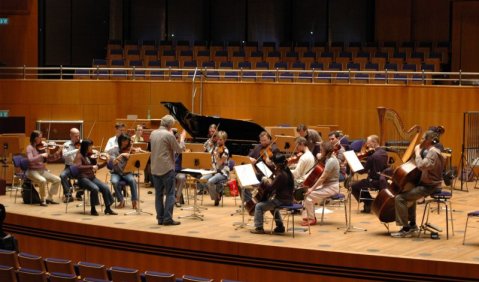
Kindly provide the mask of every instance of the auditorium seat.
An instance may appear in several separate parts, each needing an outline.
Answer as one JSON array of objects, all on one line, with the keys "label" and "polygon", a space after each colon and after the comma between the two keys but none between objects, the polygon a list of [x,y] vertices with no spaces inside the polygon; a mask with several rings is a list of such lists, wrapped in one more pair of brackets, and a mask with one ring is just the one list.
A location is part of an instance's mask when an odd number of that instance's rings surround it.
[{"label": "auditorium seat", "polygon": [[107,57],[108,61],[123,59],[124,57],[124,53],[123,49],[113,49],[108,52],[110,53],[107,53]]},{"label": "auditorium seat", "polygon": [[130,50],[135,50],[139,51],[139,45],[137,40],[125,40],[124,42],[123,49],[125,58],[126,57]]},{"label": "auditorium seat", "polygon": [[279,51],[270,51],[266,54],[265,61],[269,64],[269,68],[273,68],[274,65],[281,60],[281,55]]},{"label": "auditorium seat", "polygon": [[132,49],[127,51],[125,59],[128,61],[136,60],[140,60],[141,56],[140,55],[140,50],[138,49]]},{"label": "auditorium seat", "polygon": [[0,281],[6,281],[15,282],[17,281],[14,269],[13,267],[9,266],[0,265]]},{"label": "auditorium seat", "polygon": [[395,52],[392,57],[389,58],[389,63],[397,64],[398,65],[403,65],[401,64],[405,63],[406,57],[406,53],[404,52]]},{"label": "auditorium seat", "polygon": [[311,51],[307,51],[305,52],[304,52],[302,57],[300,57],[300,61],[304,63],[307,70],[308,69],[312,69],[311,64],[316,61],[316,57],[317,55],[315,52]]},{"label": "auditorium seat", "polygon": [[256,65],[257,62],[259,62],[263,61],[263,52],[261,51],[253,51],[247,59],[254,65]]},{"label": "auditorium seat", "polygon": [[298,53],[299,58],[302,58],[304,53],[308,51],[309,51],[310,45],[310,43],[308,42],[296,42],[296,46],[294,47],[294,51]]},{"label": "auditorium seat", "polygon": [[344,68],[345,68],[348,63],[352,61],[352,53],[343,51],[341,51],[338,55],[335,60],[335,62],[341,64],[343,69]]},{"label": "auditorium seat", "polygon": [[177,53],[177,56],[179,56],[179,55],[182,51],[191,50],[190,43],[188,40],[178,40],[176,43],[175,49]]},{"label": "auditorium seat", "polygon": [[82,279],[89,278],[93,278],[109,280],[107,273],[105,265],[101,264],[93,263],[89,262],[79,261],[76,266],[78,267],[79,273]]},{"label": "auditorium seat", "polygon": [[378,50],[378,42],[367,42],[362,46],[361,50],[364,52],[371,54],[375,54]]},{"label": "auditorium seat", "polygon": [[143,61],[139,60],[135,60],[137,61],[132,61],[128,62],[128,66],[134,68],[134,69],[130,71],[130,74],[129,74],[132,79],[145,79],[146,77],[146,71],[144,70],[137,70],[137,68],[144,68]]},{"label": "auditorium seat", "polygon": [[305,70],[306,68],[306,66],[304,62],[298,61],[296,61],[292,63],[290,68],[293,70]]},{"label": "auditorium seat", "polygon": [[217,51],[225,51],[225,42],[223,41],[212,41],[210,44],[209,49],[210,53],[210,57],[213,59]]},{"label": "auditorium seat", "polygon": [[324,52],[326,52],[326,50],[327,42],[315,42],[311,48],[311,51],[315,52],[317,55],[318,56]]},{"label": "auditorium seat", "polygon": [[74,274],[63,273],[57,272],[51,272],[50,274],[49,272],[48,281],[51,282],[77,282],[78,280],[76,275]]},{"label": "auditorium seat", "polygon": [[278,51],[279,51],[281,55],[281,59],[284,60],[284,59],[287,55],[287,53],[292,52],[294,48],[293,46],[293,42],[289,41],[285,42],[280,42],[278,47]]},{"label": "auditorium seat", "polygon": [[118,39],[109,39],[107,45],[107,54],[109,54],[111,50],[116,49],[122,49],[122,40]]},{"label": "auditorium seat", "polygon": [[332,44],[331,45],[329,50],[332,54],[333,52],[333,58],[334,58],[338,57],[341,52],[343,52],[344,48],[344,42],[340,41],[334,41],[330,43]]},{"label": "auditorium seat", "polygon": [[21,252],[17,254],[17,255],[20,268],[25,268],[37,270],[44,272],[45,272],[45,266],[42,257],[37,255],[32,254],[23,252]]},{"label": "auditorium seat", "polygon": [[161,56],[165,50],[174,50],[173,42],[170,40],[161,40],[158,45],[158,54]]},{"label": "auditorium seat", "polygon": [[111,275],[111,279],[112,281],[125,282],[140,282],[140,279],[139,270],[131,268],[121,267],[117,266],[113,266],[109,268],[109,271]]},{"label": "auditorium seat", "polygon": [[197,55],[199,51],[207,51],[208,49],[208,45],[207,41],[203,40],[195,40],[193,43],[193,58],[196,59],[196,55]]},{"label": "auditorium seat", "polygon": [[348,46],[344,48],[344,51],[351,53],[352,57],[352,58],[356,57],[357,53],[361,51],[362,43],[360,42],[349,42]]},{"label": "auditorium seat", "polygon": [[213,282],[214,280],[210,278],[198,277],[190,275],[183,275],[182,280],[183,278],[183,282]]},{"label": "auditorium seat", "polygon": [[235,51],[236,52],[242,51],[242,45],[241,41],[229,41],[227,44],[226,50],[228,55],[228,57],[230,60],[233,55]]},{"label": "auditorium seat", "polygon": [[146,51],[151,50],[157,51],[156,42],[155,40],[142,40],[140,47],[140,52],[142,57],[145,55]]},{"label": "auditorium seat", "polygon": [[145,50],[145,51],[143,55],[143,61],[144,65],[148,66],[150,61],[153,61],[158,60],[158,54],[156,50]]},{"label": "auditorium seat", "polygon": [[233,64],[234,68],[239,68],[239,63],[245,61],[245,58],[246,56],[244,51],[240,50],[241,51],[235,51],[230,58],[230,60]]},{"label": "auditorium seat", "polygon": [[332,61],[333,63],[333,53],[331,52],[322,52],[318,58],[317,56],[317,62],[319,62],[323,64],[324,66],[328,66]]},{"label": "auditorium seat", "polygon": [[175,275],[171,273],[160,272],[152,271],[145,271],[145,272],[141,274],[141,275],[145,282],[172,282],[176,281]]},{"label": "auditorium seat", "polygon": [[245,53],[246,59],[248,59],[250,58],[252,53],[256,51],[258,51],[258,42],[256,41],[248,41],[243,44],[243,49]]},{"label": "auditorium seat", "polygon": [[56,258],[45,258],[44,261],[46,269],[46,271],[50,272],[50,273],[54,272],[71,274],[75,274],[75,273],[72,262],[68,259]]},{"label": "auditorium seat", "polygon": [[225,50],[217,50],[212,57],[212,59],[215,63],[215,64],[218,68],[220,64],[222,62],[227,62],[228,60],[228,52]]},{"label": "auditorium seat", "polygon": [[32,269],[25,268],[21,268],[17,270],[17,274],[18,282],[46,282],[48,281],[47,276],[47,274],[43,271]]},{"label": "auditorium seat", "polygon": [[285,62],[280,61],[278,62],[277,62],[274,64],[272,69],[277,69],[284,70],[288,69],[288,64]]},{"label": "auditorium seat", "polygon": [[202,66],[205,62],[210,62],[210,54],[209,50],[199,50],[196,55],[195,61],[196,59],[198,66]]},{"label": "auditorium seat", "polygon": [[19,268],[19,264],[17,254],[15,251],[0,249],[0,265],[6,266],[9,267],[13,267],[15,270]]},{"label": "auditorium seat", "polygon": [[266,57],[269,52],[276,51],[276,43],[274,42],[270,42],[266,41],[262,43],[261,51],[262,51],[265,57],[263,58],[267,58]]},{"label": "auditorium seat", "polygon": [[365,51],[358,51],[355,57],[352,58],[352,62],[356,63],[360,65],[360,69],[363,69],[366,63],[368,63],[370,59],[370,53]]},{"label": "auditorium seat", "polygon": [[181,50],[178,55],[178,61],[180,62],[180,66],[183,67],[185,62],[194,60],[193,59],[193,51],[189,49],[185,50]]},{"label": "auditorium seat", "polygon": [[162,67],[166,67],[166,62],[171,61],[175,61],[176,59],[176,53],[174,50],[170,49],[168,50],[164,50],[161,52],[159,57],[161,64]]},{"label": "auditorium seat", "polygon": [[419,52],[415,51],[417,52],[412,52],[409,58],[406,59],[406,63],[411,64],[415,64],[419,65],[424,62],[425,55],[423,52]]},{"label": "auditorium seat", "polygon": [[288,64],[288,67],[291,67],[293,63],[298,61],[299,57],[298,52],[294,51],[290,51],[286,53],[285,56],[282,57],[282,61]]},{"label": "auditorium seat", "polygon": [[323,70],[324,68],[324,64],[320,62],[312,62],[310,66],[310,69],[315,70]]}]

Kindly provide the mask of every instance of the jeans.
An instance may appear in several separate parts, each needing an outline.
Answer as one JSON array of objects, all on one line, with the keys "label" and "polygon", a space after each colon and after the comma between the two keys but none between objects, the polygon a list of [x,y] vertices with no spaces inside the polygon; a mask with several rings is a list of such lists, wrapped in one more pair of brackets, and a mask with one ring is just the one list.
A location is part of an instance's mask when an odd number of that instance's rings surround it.
[{"label": "jeans", "polygon": [[90,191],[90,201],[92,209],[93,209],[95,205],[99,204],[99,200],[98,195],[99,191],[102,195],[105,203],[106,208],[110,207],[113,202],[113,198],[111,193],[107,185],[95,177],[94,179],[82,178],[78,179],[78,183],[80,187],[86,189]]},{"label": "jeans", "polygon": [[70,170],[69,165],[65,165],[65,169],[62,171],[60,175],[61,183],[63,190],[63,194],[66,196],[71,195],[72,187],[70,181],[73,177]]},{"label": "jeans", "polygon": [[[218,190],[217,185],[220,185],[220,182],[227,180],[227,177],[220,173],[215,173],[217,174],[209,174],[205,175],[200,179],[208,179],[207,184],[206,184],[208,188],[209,193],[212,200],[216,200],[220,198],[220,193],[224,192],[223,191],[223,186],[221,186]],[[202,185],[201,190],[205,189]]]},{"label": "jeans", "polygon": [[[282,205],[281,201],[280,201],[276,199],[272,199],[274,200],[270,200],[262,202],[257,203],[255,207],[254,216],[254,224],[256,228],[263,228],[264,217],[264,213],[267,211],[273,211],[278,207]],[[281,216],[279,212],[275,212],[274,215],[274,219],[277,227],[284,227]]]},{"label": "jeans", "polygon": [[132,173],[128,173],[123,175],[115,174],[117,173],[112,173],[111,176],[111,180],[110,180],[114,188],[117,200],[121,203],[124,199],[123,192],[122,194],[121,188],[122,188],[119,184],[120,181],[124,181],[130,188],[131,192],[131,199],[132,201],[136,201],[138,200],[137,187],[137,183],[136,183],[134,175]]},{"label": "jeans", "polygon": [[175,202],[175,172],[176,171],[172,170],[167,173],[163,175],[152,175],[153,182],[155,189],[155,207],[157,215],[158,224],[162,224],[173,220],[173,209]]},{"label": "jeans", "polygon": [[437,187],[417,186],[406,192],[398,194],[395,199],[396,219],[396,224],[399,226],[408,226],[408,220],[411,222],[416,223],[416,201],[421,198],[429,195],[435,191]]}]

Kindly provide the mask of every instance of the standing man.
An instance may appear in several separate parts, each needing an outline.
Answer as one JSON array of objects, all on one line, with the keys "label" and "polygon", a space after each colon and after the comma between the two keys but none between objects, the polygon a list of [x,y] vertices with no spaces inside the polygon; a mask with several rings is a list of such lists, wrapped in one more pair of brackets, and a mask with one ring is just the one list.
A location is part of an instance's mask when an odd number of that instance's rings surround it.
[{"label": "standing man", "polygon": [[70,139],[63,144],[63,148],[62,152],[65,163],[65,169],[61,172],[60,177],[64,195],[64,201],[65,203],[73,201],[72,192],[72,187],[70,181],[72,177],[69,166],[70,167],[73,163],[76,155],[80,147],[80,131],[76,128],[70,128]]},{"label": "standing man", "polygon": [[304,124],[299,124],[296,129],[296,130],[299,135],[299,136],[304,137],[307,141],[307,145],[313,156],[316,156],[319,152],[320,154],[320,142],[322,142],[322,139],[320,135],[316,130],[312,129],[308,129],[306,125]]},{"label": "standing man", "polygon": [[441,154],[440,150],[433,146],[439,142],[439,134],[433,131],[429,130],[424,133],[421,144],[415,146],[415,154],[414,163],[421,172],[420,180],[418,185],[410,190],[397,195],[395,199],[396,224],[403,227],[397,232],[391,233],[391,236],[399,238],[410,237],[418,230],[416,223],[416,201],[421,198],[429,195],[441,186],[443,178],[442,174],[445,163],[445,159]]},{"label": "standing man", "polygon": [[175,202],[175,154],[181,153],[185,148],[184,142],[186,135],[185,130],[181,133],[179,143],[176,139],[172,130],[175,120],[171,115],[166,115],[161,119],[160,128],[152,132],[150,137],[151,147],[151,171],[153,179],[153,183],[155,188],[155,206],[157,214],[158,225],[179,225],[181,222],[173,220],[173,209]]}]

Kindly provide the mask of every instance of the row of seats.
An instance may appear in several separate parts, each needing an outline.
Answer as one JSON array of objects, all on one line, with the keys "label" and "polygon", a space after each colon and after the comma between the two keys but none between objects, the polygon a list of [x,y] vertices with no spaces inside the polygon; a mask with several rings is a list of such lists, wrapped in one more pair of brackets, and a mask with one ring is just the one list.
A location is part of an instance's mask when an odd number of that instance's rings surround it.
[{"label": "row of seats", "polygon": [[106,58],[109,62],[122,59],[126,61],[143,61],[143,65],[147,66],[149,61],[159,60],[164,62],[177,60],[181,63],[188,61],[197,61],[200,67],[203,62],[213,61],[218,63],[231,61],[234,65],[242,61],[249,61],[253,63],[264,60],[270,64],[281,61],[290,65],[297,61],[303,62],[307,65],[313,61],[317,61],[325,64],[331,62],[345,63],[350,62],[363,63],[374,60],[396,63],[429,63],[428,61],[438,61],[438,64],[447,64],[449,60],[449,43],[441,44],[404,45],[397,47],[391,44],[379,46],[378,44],[366,44],[359,43],[345,47],[339,44],[329,46],[325,43],[317,44],[313,46],[296,44],[280,45],[277,49],[275,44],[265,44],[260,48],[257,44],[229,45],[208,45],[204,44],[190,46],[188,42],[184,45],[179,45],[179,41],[175,46],[170,42],[157,44],[153,43],[140,45],[134,43],[122,45],[118,43],[110,43],[107,48]]},{"label": "row of seats", "polygon": [[[141,272],[137,269],[116,266],[108,267],[102,264],[80,261],[74,265],[70,259],[52,258],[43,258],[37,255],[27,253],[4,250],[0,249],[0,281],[10,281],[14,282],[33,281],[45,282],[70,281],[89,281],[104,282],[117,281],[140,282],[174,281],[197,282],[203,282],[214,281],[213,279],[186,275],[176,278],[175,274],[163,272],[149,271]],[[233,282],[233,280],[223,280]]]}]

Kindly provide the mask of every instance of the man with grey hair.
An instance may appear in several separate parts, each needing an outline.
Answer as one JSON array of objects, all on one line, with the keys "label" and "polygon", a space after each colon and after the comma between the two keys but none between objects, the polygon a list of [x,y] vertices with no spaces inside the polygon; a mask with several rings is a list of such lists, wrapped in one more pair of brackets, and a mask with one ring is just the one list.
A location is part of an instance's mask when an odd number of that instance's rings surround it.
[{"label": "man with grey hair", "polygon": [[61,183],[63,188],[64,198],[63,200],[65,203],[73,201],[72,192],[72,186],[69,179],[73,178],[70,171],[70,167],[73,163],[77,153],[79,151],[80,139],[80,131],[76,128],[70,128],[70,140],[66,141],[63,145],[62,155],[65,162],[65,166],[64,170],[60,174]]},{"label": "man with grey hair", "polygon": [[171,115],[165,115],[161,120],[160,128],[153,131],[150,136],[151,148],[151,171],[153,179],[153,183],[155,188],[155,206],[159,225],[178,225],[181,223],[173,220],[173,209],[175,202],[175,154],[181,153],[185,148],[184,142],[186,135],[185,130],[181,133],[179,142],[177,141],[172,130],[175,120]]}]

